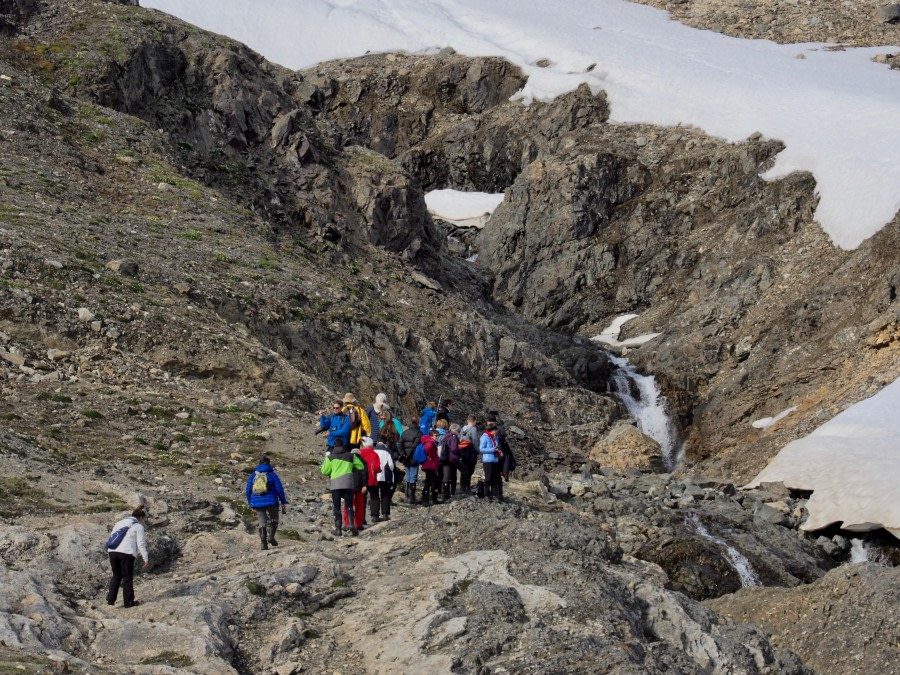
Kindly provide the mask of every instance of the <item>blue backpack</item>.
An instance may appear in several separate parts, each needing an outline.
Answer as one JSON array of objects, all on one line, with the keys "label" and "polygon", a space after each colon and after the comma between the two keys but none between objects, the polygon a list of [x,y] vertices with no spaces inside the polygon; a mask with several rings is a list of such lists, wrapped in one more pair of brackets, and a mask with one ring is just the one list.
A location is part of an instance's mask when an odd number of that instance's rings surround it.
[{"label": "blue backpack", "polygon": [[130,524],[119,529],[111,533],[106,543],[106,549],[115,549],[122,543],[130,528],[135,523],[130,523]]},{"label": "blue backpack", "polygon": [[419,443],[416,448],[413,454],[412,458],[414,463],[420,465],[425,463],[428,458],[425,449],[424,443]]}]

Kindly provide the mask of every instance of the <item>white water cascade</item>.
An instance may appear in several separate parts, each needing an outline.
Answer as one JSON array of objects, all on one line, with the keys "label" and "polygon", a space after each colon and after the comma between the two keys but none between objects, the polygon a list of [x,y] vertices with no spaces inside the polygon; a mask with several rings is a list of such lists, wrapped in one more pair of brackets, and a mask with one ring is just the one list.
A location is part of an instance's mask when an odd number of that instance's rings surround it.
[{"label": "white water cascade", "polygon": [[748,559],[739,551],[722,538],[714,536],[708,531],[695,514],[691,514],[688,518],[694,526],[700,536],[716,544],[724,549],[733,569],[738,573],[741,583],[742,588],[762,586],[761,582],[752,567]]},{"label": "white water cascade", "polygon": [[[610,361],[618,367],[618,371],[613,377],[616,387],[616,394],[626,407],[629,413],[635,420],[640,431],[660,443],[664,466],[668,472],[675,468],[681,459],[674,426],[666,410],[667,402],[653,376],[641,375],[627,359],[609,354]],[[632,393],[631,381],[638,388],[639,396],[635,397]]]},{"label": "white water cascade", "polygon": [[850,563],[856,563],[867,562],[869,559],[869,553],[863,540],[858,538],[853,538],[851,541]]}]

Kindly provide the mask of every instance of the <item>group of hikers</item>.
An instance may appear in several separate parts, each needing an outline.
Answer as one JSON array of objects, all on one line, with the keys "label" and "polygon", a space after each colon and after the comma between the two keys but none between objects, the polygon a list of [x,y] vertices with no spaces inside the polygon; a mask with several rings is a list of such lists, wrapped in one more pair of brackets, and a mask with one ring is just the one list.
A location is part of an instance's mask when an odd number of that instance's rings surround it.
[{"label": "group of hikers", "polygon": [[[321,410],[316,434],[327,434],[327,448],[321,471],[329,478],[334,518],[334,536],[341,536],[345,527],[354,536],[367,525],[366,502],[373,522],[389,521],[394,493],[403,483],[407,505],[427,505],[473,493],[472,478],[480,458],[485,476],[474,492],[490,501],[503,501],[503,481],[515,469],[516,461],[509,445],[505,427],[495,411],[486,414],[484,432],[479,434],[476,417],[470,414],[464,426],[451,420],[452,401],[427,402],[420,416],[413,416],[407,429],[393,413],[384,393],[379,393],[367,411],[362,408],[351,392],[341,399],[333,402],[331,411]],[[255,471],[247,478],[246,493],[248,503],[258,516],[261,550],[277,544],[275,536],[278,527],[279,505],[283,514],[287,502],[282,485],[268,458],[264,456]],[[416,499],[420,472],[424,474],[421,501]]]},{"label": "group of hikers", "polygon": [[[491,500],[503,501],[503,482],[517,466],[509,444],[505,427],[495,411],[486,413],[484,431],[479,435],[476,416],[469,415],[464,425],[453,422],[451,416],[452,400],[428,401],[419,416],[412,417],[407,429],[393,413],[383,392],[367,410],[362,409],[353,393],[346,393],[342,400],[335,400],[330,411],[321,410],[316,435],[327,433],[327,448],[321,472],[329,478],[334,518],[334,535],[341,537],[344,527],[354,536],[366,526],[366,501],[373,523],[390,519],[393,495],[401,484],[405,484],[406,504],[426,506],[473,493]],[[139,554],[149,568],[145,536],[146,514],[143,506],[138,506],[131,515],[116,523],[106,545],[112,571],[106,599],[109,605],[116,604],[119,588],[123,589],[125,607],[134,606],[133,576],[135,559]],[[278,545],[276,538],[280,513],[286,513],[287,500],[284,488],[268,457],[263,455],[258,466],[248,477],[245,490],[248,504],[257,516],[261,550]],[[471,482],[480,458],[484,472],[484,480],[478,482],[474,491]],[[416,496],[420,473],[424,474],[421,501]]]},{"label": "group of hikers", "polygon": [[[472,478],[480,457],[485,476],[479,491],[490,501],[503,501],[502,479],[515,469],[515,459],[509,445],[505,428],[495,412],[486,414],[485,431],[479,435],[476,416],[469,415],[464,426],[452,421],[452,400],[446,399],[438,405],[429,400],[419,416],[413,416],[407,429],[392,411],[384,393],[379,393],[367,411],[362,408],[353,393],[346,393],[342,400],[333,401],[331,412],[321,410],[317,434],[327,433],[327,450],[321,471],[330,481],[334,518],[334,536],[341,536],[345,526],[354,537],[366,524],[366,500],[373,523],[390,519],[393,494],[405,482],[406,504],[425,506],[472,493]],[[419,473],[425,473],[420,503],[416,497]]]}]

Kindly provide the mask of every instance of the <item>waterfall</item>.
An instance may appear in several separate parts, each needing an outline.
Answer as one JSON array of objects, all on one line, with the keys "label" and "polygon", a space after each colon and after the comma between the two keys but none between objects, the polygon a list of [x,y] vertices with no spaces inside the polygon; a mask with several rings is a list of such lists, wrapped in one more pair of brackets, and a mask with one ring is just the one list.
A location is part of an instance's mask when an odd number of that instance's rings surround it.
[{"label": "waterfall", "polygon": [[741,583],[742,588],[761,586],[761,582],[752,567],[749,561],[742,553],[732,546],[725,540],[710,533],[701,522],[697,515],[691,514],[688,518],[692,523],[700,536],[716,544],[724,549],[733,569],[738,573]]},{"label": "waterfall", "polygon": [[[673,470],[681,459],[674,426],[666,410],[667,403],[654,377],[639,374],[627,359],[610,354],[609,358],[619,369],[613,377],[616,388],[615,392],[635,420],[640,431],[657,441],[661,447],[663,463],[667,471]],[[638,396],[633,395],[632,381],[637,388]]]},{"label": "waterfall", "polygon": [[869,559],[869,553],[863,540],[858,538],[853,538],[851,541],[850,562],[853,563],[867,562]]}]

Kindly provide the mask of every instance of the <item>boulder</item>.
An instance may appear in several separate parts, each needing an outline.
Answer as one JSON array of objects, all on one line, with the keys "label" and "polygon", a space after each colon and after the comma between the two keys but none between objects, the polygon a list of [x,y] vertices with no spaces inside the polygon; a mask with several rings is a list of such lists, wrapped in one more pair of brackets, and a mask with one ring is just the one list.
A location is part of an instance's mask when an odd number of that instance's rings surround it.
[{"label": "boulder", "polygon": [[660,445],[655,440],[644,434],[628,422],[620,421],[614,425],[605,438],[595,444],[589,451],[589,459],[604,467],[609,467],[617,471],[624,472],[630,469],[635,468],[643,472],[659,472],[664,470]]}]

